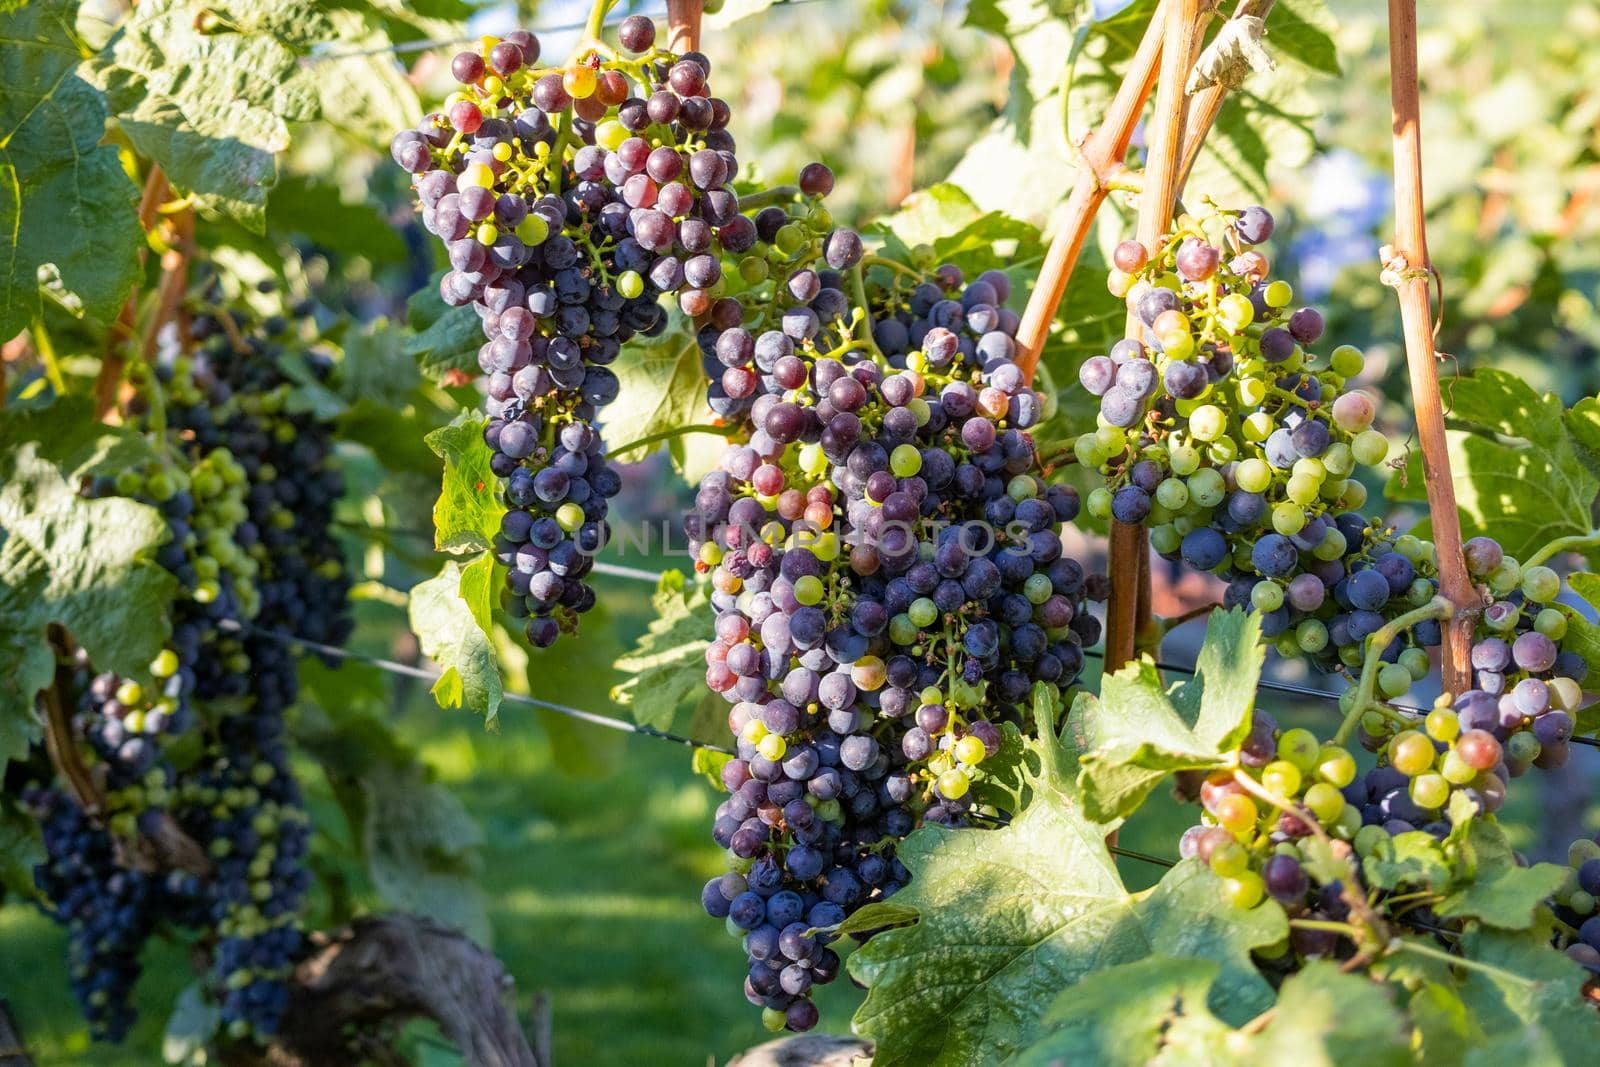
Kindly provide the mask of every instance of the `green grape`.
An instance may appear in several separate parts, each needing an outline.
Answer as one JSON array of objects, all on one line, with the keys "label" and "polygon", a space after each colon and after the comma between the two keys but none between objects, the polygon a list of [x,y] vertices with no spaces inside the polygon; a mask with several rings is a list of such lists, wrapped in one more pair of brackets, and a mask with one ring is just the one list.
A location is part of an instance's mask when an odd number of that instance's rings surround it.
[{"label": "green grape", "polygon": [[1385,696],[1391,698],[1399,697],[1410,689],[1413,679],[1411,671],[1400,663],[1387,664],[1380,669],[1378,677],[1378,689]]},{"label": "green grape", "polygon": [[1535,619],[1534,626],[1537,631],[1557,642],[1561,641],[1568,629],[1568,621],[1566,615],[1558,609],[1548,607],[1540,610]]},{"label": "green grape", "polygon": [[[1149,533],[1151,544],[1155,551],[1162,554],[1167,554],[1178,551],[1181,546],[1182,536],[1175,527],[1169,523],[1165,523],[1158,525],[1152,526]],[[1152,511],[1151,521],[1155,521],[1154,511]]]},{"label": "green grape", "polygon": [[1313,555],[1319,560],[1328,561],[1341,559],[1348,549],[1347,541],[1343,533],[1336,527],[1330,525],[1327,529],[1322,540],[1313,551]]},{"label": "green grape", "polygon": [[1023,587],[1024,596],[1035,606],[1042,604],[1049,599],[1053,592],[1053,586],[1047,574],[1041,572],[1030,575],[1025,581]]},{"label": "green grape", "polygon": [[889,626],[891,640],[898,645],[909,646],[915,642],[918,634],[918,628],[907,613],[900,613],[891,618]]},{"label": "green grape", "polygon": [[1304,474],[1295,474],[1289,478],[1286,488],[1286,494],[1290,501],[1303,507],[1308,506],[1317,500],[1321,489],[1321,480]]},{"label": "green grape", "polygon": [[1320,779],[1338,789],[1342,789],[1354,780],[1358,768],[1353,756],[1343,747],[1331,744],[1326,744],[1319,747],[1314,770]]},{"label": "green grape", "polygon": [[1197,440],[1209,442],[1220,438],[1226,429],[1226,417],[1220,409],[1210,404],[1205,404],[1196,409],[1189,417],[1189,427],[1191,435]]},{"label": "green grape", "polygon": [[920,628],[926,627],[932,624],[938,617],[938,610],[933,600],[925,597],[920,597],[912,602],[907,613],[914,624]]},{"label": "green grape", "polygon": [[819,577],[812,575],[805,575],[795,580],[793,584],[793,592],[795,599],[803,605],[814,605],[821,602],[826,592],[825,585]]},{"label": "green grape", "polygon": [[1432,768],[1436,754],[1432,741],[1424,734],[1415,730],[1406,730],[1395,736],[1389,743],[1388,752],[1391,765],[1397,770],[1411,778]]},{"label": "green grape", "polygon": [[1242,406],[1251,408],[1258,407],[1263,403],[1267,395],[1267,385],[1263,380],[1253,377],[1239,378],[1237,393]]},{"label": "green grape", "polygon": [[1091,432],[1079,436],[1074,443],[1074,453],[1080,465],[1089,468],[1096,468],[1102,465],[1108,457],[1100,450],[1097,436]]},{"label": "green grape", "polygon": [[1307,520],[1302,507],[1290,501],[1283,501],[1273,507],[1271,518],[1272,525],[1275,531],[1285,536],[1291,536],[1299,532],[1305,525]]},{"label": "green grape", "polygon": [[908,478],[914,476],[922,469],[922,455],[915,445],[906,443],[896,446],[890,456],[890,468],[895,475],[900,478]]},{"label": "green grape", "polygon": [[1410,787],[1411,798],[1421,807],[1431,810],[1441,809],[1448,800],[1451,790],[1450,783],[1439,773],[1425,773],[1413,778]]},{"label": "green grape", "polygon": [[1303,799],[1304,805],[1322,822],[1326,824],[1338,818],[1346,806],[1343,795],[1339,788],[1327,782],[1317,782],[1308,788]]},{"label": "green grape", "polygon": [[1331,444],[1320,458],[1326,473],[1336,478],[1345,478],[1354,471],[1355,461],[1351,446],[1340,440]]},{"label": "green grape", "polygon": [[1272,482],[1273,474],[1271,467],[1263,460],[1255,457],[1240,462],[1234,473],[1236,483],[1240,489],[1246,492],[1257,493],[1265,492]]},{"label": "green grape", "polygon": [[1315,768],[1321,750],[1321,746],[1314,734],[1305,728],[1293,728],[1280,735],[1277,751],[1278,758],[1289,761],[1303,771],[1309,771]]},{"label": "green grape", "polygon": [[1528,600],[1537,603],[1551,603],[1559,595],[1561,584],[1559,575],[1551,568],[1541,565],[1537,565],[1525,569],[1521,576],[1521,584],[1524,595]]},{"label": "green grape", "polygon": [[1293,290],[1288,282],[1281,280],[1275,280],[1268,285],[1262,295],[1266,304],[1270,307],[1277,308],[1286,307],[1293,299]]},{"label": "green grape", "polygon": [[1279,796],[1292,798],[1298,793],[1302,780],[1301,770],[1294,764],[1286,760],[1277,760],[1268,764],[1261,772],[1261,781],[1265,787]]},{"label": "green grape", "polygon": [[1235,877],[1247,871],[1250,863],[1250,856],[1248,851],[1235,841],[1227,841],[1214,849],[1208,862],[1213,872],[1222,877]]},{"label": "green grape", "polygon": [[562,530],[568,533],[574,532],[584,523],[585,519],[582,507],[575,503],[569,501],[558,508],[555,517]]},{"label": "green grape", "polygon": [[1178,442],[1170,447],[1169,454],[1169,465],[1173,473],[1179,476],[1186,477],[1196,472],[1200,468],[1201,457],[1198,451],[1192,446],[1184,442]]},{"label": "green grape", "polygon": [[1223,879],[1224,897],[1231,905],[1242,910],[1248,910],[1260,903],[1264,895],[1264,885],[1261,878],[1253,872],[1247,871],[1235,878]]},{"label": "green grape", "polygon": [[1284,596],[1283,589],[1275,580],[1266,579],[1257,582],[1252,588],[1251,597],[1252,603],[1256,609],[1264,613],[1269,613],[1276,610],[1282,605]]},{"label": "green grape", "polygon": [[1333,350],[1330,356],[1330,367],[1337,374],[1347,379],[1355,377],[1361,373],[1364,365],[1364,355],[1360,350],[1350,345],[1340,345]]},{"label": "green grape", "polygon": [[1190,495],[1189,488],[1181,479],[1170,477],[1163,480],[1157,487],[1155,491],[1155,498],[1163,507],[1177,511],[1185,507],[1189,501]]},{"label": "green grape", "polygon": [[1214,466],[1225,466],[1235,460],[1238,454],[1238,446],[1231,437],[1225,436],[1213,442],[1207,447],[1207,455]]},{"label": "green grape", "polygon": [[1242,423],[1242,437],[1248,442],[1257,443],[1264,442],[1276,428],[1275,422],[1271,415],[1263,411],[1256,411],[1245,417]]},{"label": "green grape", "polygon": [[1091,490],[1086,502],[1086,506],[1091,516],[1102,519],[1110,519],[1111,513],[1113,495],[1111,490],[1103,485]]},{"label": "green grape", "polygon": [[1320,619],[1308,618],[1299,623],[1294,632],[1295,643],[1298,649],[1308,653],[1317,653],[1326,648],[1329,641],[1329,635],[1325,624]]},{"label": "green grape", "polygon": [[1419,648],[1409,648],[1401,652],[1398,660],[1399,664],[1407,669],[1414,681],[1419,681],[1427,676],[1431,668],[1430,658],[1426,650]]},{"label": "green grape", "polygon": [[1487,582],[1492,592],[1497,596],[1507,596],[1521,584],[1521,564],[1513,557],[1506,554],[1500,567],[1488,576]]},{"label": "green grape", "polygon": [[1188,477],[1187,483],[1191,499],[1203,508],[1213,508],[1220,504],[1227,494],[1227,484],[1221,473],[1212,468],[1205,468],[1196,471]]},{"label": "green grape", "polygon": [[1380,431],[1369,429],[1357,434],[1351,444],[1352,453],[1357,462],[1365,466],[1375,466],[1383,462],[1387,455],[1390,447],[1389,441]]},{"label": "green grape", "polygon": [[644,289],[643,278],[635,271],[630,270],[622,273],[617,280],[617,291],[619,295],[630,299],[640,296]]}]

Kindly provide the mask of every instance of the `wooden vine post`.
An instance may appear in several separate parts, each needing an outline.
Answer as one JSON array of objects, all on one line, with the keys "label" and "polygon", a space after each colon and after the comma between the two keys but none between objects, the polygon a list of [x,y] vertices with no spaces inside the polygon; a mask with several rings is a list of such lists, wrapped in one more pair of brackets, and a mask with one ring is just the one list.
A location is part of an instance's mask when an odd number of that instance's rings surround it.
[{"label": "wooden vine post", "polygon": [[1471,639],[1478,596],[1466,568],[1444,425],[1430,298],[1433,273],[1427,250],[1423,207],[1416,9],[1415,0],[1388,0],[1396,228],[1393,249],[1384,251],[1384,277],[1397,289],[1415,417],[1442,591],[1456,609],[1447,629],[1442,668],[1444,691],[1457,694],[1469,687]]},{"label": "wooden vine post", "polygon": [[667,18],[668,24],[667,45],[669,50],[677,54],[699,50],[704,0],[667,0]]}]

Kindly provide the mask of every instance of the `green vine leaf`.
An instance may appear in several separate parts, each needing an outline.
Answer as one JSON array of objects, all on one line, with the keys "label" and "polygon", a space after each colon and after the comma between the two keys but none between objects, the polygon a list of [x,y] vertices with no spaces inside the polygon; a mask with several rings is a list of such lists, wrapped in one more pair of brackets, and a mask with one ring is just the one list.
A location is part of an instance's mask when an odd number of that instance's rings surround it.
[{"label": "green vine leaf", "polygon": [[[913,872],[912,882],[889,902],[896,922],[914,908],[916,923],[880,933],[849,958],[850,973],[868,987],[868,996],[855,1015],[853,1029],[876,1042],[876,1065],[974,1064],[1000,1061],[1026,1047],[1038,1022],[1043,991],[1065,989],[1095,971],[1157,953],[1215,959],[1223,969],[1214,1000],[1219,1017],[1241,1023],[1271,1004],[1271,991],[1249,961],[1250,948],[1278,941],[1288,932],[1281,912],[1269,908],[1227,915],[1218,906],[1218,883],[1206,868],[1190,860],[1180,864],[1147,894],[1129,894],[1104,841],[1116,823],[1094,821],[1086,813],[1071,774],[1073,753],[1052,728],[1059,702],[1036,686],[1035,711],[1043,736],[1029,743],[1038,756],[1031,801],[1007,827],[986,832],[925,827],[906,840],[899,855]],[[880,925],[873,905],[861,910],[859,925]]]},{"label": "green vine leaf", "polygon": [[40,0],[24,4],[9,4],[0,36],[0,338],[12,337],[42,315],[42,285],[47,283],[75,313],[96,324],[113,319],[139,275],[139,251],[144,245],[137,219],[138,189],[123,170],[115,146],[101,144],[107,107],[99,91],[77,73],[82,57],[73,28],[78,6],[73,0]]},{"label": "green vine leaf", "polygon": [[1084,696],[1075,711],[1088,750],[1082,758],[1078,782],[1088,816],[1101,821],[1128,817],[1164,778],[1179,770],[1209,769],[1228,765],[1231,754],[1249,731],[1257,684],[1264,659],[1258,615],[1237,610],[1212,612],[1193,676],[1165,691],[1154,662],[1147,657],[1103,679],[1101,697]]},{"label": "green vine leaf", "polygon": [[413,587],[409,595],[408,616],[423,653],[440,667],[443,674],[430,691],[441,708],[461,707],[484,716],[486,726],[493,726],[505,691],[490,635],[492,607],[496,585],[494,556],[484,553],[466,566],[454,560],[448,561],[438,575]]},{"label": "green vine leaf", "polygon": [[1318,72],[1337,76],[1343,73],[1338,58],[1335,36],[1339,25],[1323,0],[1278,0],[1267,18],[1267,43],[1274,51],[1291,58]]},{"label": "green vine leaf", "polygon": [[1563,884],[1569,873],[1567,868],[1548,863],[1520,866],[1501,828],[1489,820],[1471,819],[1464,840],[1458,847],[1458,879],[1466,884],[1440,902],[1436,910],[1444,918],[1471,918],[1502,929],[1524,930],[1530,927],[1547,899]]},{"label": "green vine leaf", "polygon": [[483,552],[491,547],[505,509],[499,498],[499,479],[490,468],[491,451],[483,437],[488,420],[480,414],[464,411],[448,425],[433,431],[424,439],[429,448],[445,462],[441,490],[433,511],[436,547],[441,551],[457,554]]},{"label": "green vine leaf", "polygon": [[681,571],[669,570],[662,576],[652,600],[656,615],[630,652],[616,660],[614,668],[631,676],[611,690],[612,700],[631,709],[634,721],[660,729],[669,729],[680,710],[693,704],[704,690],[705,674],[704,650],[709,646],[709,626],[702,610],[708,601],[704,589],[689,585]]},{"label": "green vine leaf", "polygon": [[[1523,559],[1551,540],[1590,531],[1590,509],[1600,488],[1600,478],[1587,466],[1558,397],[1538,394],[1517,375],[1493,369],[1481,369],[1444,384],[1452,422],[1463,428],[1449,432],[1451,462],[1456,475],[1457,500],[1466,535],[1494,535],[1508,554]],[[1403,484],[1392,480],[1388,492],[1395,499],[1422,500],[1426,497],[1419,452],[1413,452]],[[1425,519],[1416,532],[1428,537],[1430,526]]]},{"label": "green vine leaf", "polygon": [[1399,1067],[1412,1063],[1404,1020],[1383,988],[1360,976],[1343,974],[1333,962],[1315,961],[1285,981],[1269,1021],[1257,1032],[1236,1031],[1207,1010],[1222,968],[1216,961],[1158,956],[1101,971],[1060,995],[1043,1020],[1048,1035],[1012,1062],[1013,1067],[1052,1067],[1057,1064],[1094,1064],[1098,1067],[1140,1067],[1153,1063],[1202,1063],[1212,1067],[1260,1067],[1264,1065],[1327,1065],[1357,1063]]},{"label": "green vine leaf", "polygon": [[1575,1066],[1593,1063],[1595,1050],[1600,1047],[1600,1018],[1582,994],[1587,972],[1563,954],[1551,949],[1548,929],[1536,928],[1520,933],[1487,929],[1468,930],[1461,943],[1464,956],[1494,969],[1467,971],[1460,993],[1469,1017],[1484,1035],[1505,1034],[1528,1030],[1541,1031],[1556,1047],[1560,1063]]},{"label": "green vine leaf", "polygon": [[[1600,677],[1600,627],[1578,612],[1568,612],[1568,630],[1561,643],[1563,650],[1573,652],[1583,657],[1591,676]],[[1567,582],[1572,591],[1582,598],[1593,608],[1600,609],[1600,575],[1580,572],[1568,575]],[[1591,704],[1579,710],[1576,727],[1578,734],[1591,734],[1600,729],[1600,704]]]},{"label": "green vine leaf", "polygon": [[[699,348],[692,338],[685,342],[681,332],[670,329],[651,342],[626,346],[612,368],[619,379],[620,391],[617,399],[603,410],[604,424],[619,444],[665,433],[679,427],[713,421],[705,400],[705,377]],[[681,437],[658,441],[628,452],[629,462],[636,462],[667,445],[680,465],[684,454]]]},{"label": "green vine leaf", "polygon": [[23,756],[39,730],[34,714],[35,695],[53,681],[55,662],[46,634],[49,623],[60,623],[99,669],[148,679],[148,666],[170,634],[170,611],[177,581],[153,559],[155,551],[169,537],[166,522],[155,508],[121,497],[87,499],[78,492],[85,479],[118,471],[155,458],[143,436],[96,422],[87,401],[63,400],[45,409],[0,413],[0,768],[11,758]]}]

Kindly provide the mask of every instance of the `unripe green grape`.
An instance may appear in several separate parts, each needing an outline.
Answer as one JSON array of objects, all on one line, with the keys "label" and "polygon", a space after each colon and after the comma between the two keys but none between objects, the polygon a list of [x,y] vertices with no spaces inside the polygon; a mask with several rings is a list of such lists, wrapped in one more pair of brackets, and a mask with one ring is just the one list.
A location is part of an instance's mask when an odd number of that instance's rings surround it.
[{"label": "unripe green grape", "polygon": [[1363,828],[1364,822],[1361,810],[1351,804],[1346,803],[1332,826],[1328,827],[1329,831],[1342,840],[1353,841],[1355,834]]},{"label": "unripe green grape", "polygon": [[1362,483],[1354,479],[1348,479],[1344,484],[1344,491],[1340,499],[1341,506],[1347,510],[1358,510],[1367,502],[1368,494],[1366,486]]},{"label": "unripe green grape", "polygon": [[1099,486],[1091,491],[1086,502],[1086,506],[1091,516],[1102,519],[1111,518],[1112,494],[1111,490],[1103,486]]},{"label": "unripe green grape", "polygon": [[1396,735],[1388,744],[1388,753],[1391,765],[1402,774],[1412,778],[1427,771],[1432,767],[1437,754],[1430,739],[1420,731],[1406,730]]},{"label": "unripe green grape", "polygon": [[1187,535],[1191,531],[1196,528],[1197,524],[1193,517],[1186,515],[1179,515],[1174,518],[1171,524],[1175,531],[1181,536]]},{"label": "unripe green grape", "polygon": [[1487,583],[1492,592],[1497,596],[1507,596],[1521,584],[1521,564],[1513,557],[1506,554],[1500,567],[1488,576]]},{"label": "unripe green grape", "polygon": [[890,637],[896,644],[904,646],[912,644],[916,640],[918,633],[918,628],[906,613],[901,613],[892,617],[889,624]]},{"label": "unripe green grape", "polygon": [[918,597],[909,607],[907,613],[914,624],[921,628],[931,625],[938,618],[938,610],[933,600],[925,597]]},{"label": "unripe green grape", "polygon": [[1411,606],[1420,607],[1427,603],[1432,599],[1434,592],[1434,585],[1427,578],[1418,578],[1413,580],[1407,591],[1407,601]]},{"label": "unripe green grape", "polygon": [[1341,559],[1348,549],[1347,541],[1343,533],[1336,527],[1330,525],[1327,529],[1322,540],[1313,551],[1315,558],[1325,561]]},{"label": "unripe green grape", "polygon": [[1267,789],[1281,797],[1293,798],[1298,792],[1302,781],[1302,772],[1296,765],[1286,760],[1278,760],[1270,763],[1261,770],[1261,782]]},{"label": "unripe green grape", "polygon": [[1337,503],[1345,496],[1350,484],[1350,480],[1342,478],[1327,478],[1321,484],[1318,495],[1323,500],[1329,503]]},{"label": "unripe green grape", "polygon": [[773,243],[776,248],[786,256],[791,256],[805,244],[808,238],[805,227],[797,222],[790,222],[781,227],[775,235]]},{"label": "unripe green grape", "polygon": [[1541,744],[1531,731],[1522,730],[1512,733],[1505,741],[1505,758],[1509,764],[1530,764],[1539,756],[1542,749]]},{"label": "unripe green grape", "polygon": [[1087,468],[1098,468],[1104,463],[1107,457],[1099,447],[1098,439],[1094,433],[1086,433],[1077,438],[1074,444],[1074,452],[1079,464]]},{"label": "unripe green grape", "polygon": [[618,294],[631,300],[641,295],[644,289],[643,278],[635,271],[630,270],[622,273],[619,277],[617,283],[617,290]]},{"label": "unripe green grape", "polygon": [[1264,492],[1271,484],[1273,475],[1272,469],[1264,460],[1257,458],[1249,458],[1239,463],[1235,471],[1235,481],[1239,488],[1245,492],[1258,493]]},{"label": "unripe green grape", "polygon": [[1268,284],[1263,294],[1264,301],[1270,308],[1284,308],[1293,300],[1293,290],[1288,282],[1281,280],[1276,280]]},{"label": "unripe green grape", "polygon": [[1158,525],[1172,523],[1180,514],[1165,506],[1156,500],[1152,500],[1150,513],[1146,520],[1148,524]]},{"label": "unripe green grape", "polygon": [[1430,810],[1436,810],[1442,808],[1448,800],[1451,790],[1450,783],[1439,773],[1423,773],[1414,778],[1410,785],[1410,798],[1421,807]]},{"label": "unripe green grape", "polygon": [[1193,336],[1186,330],[1173,331],[1159,338],[1162,344],[1163,352],[1170,358],[1184,360],[1190,357],[1196,351]]},{"label": "unripe green grape", "polygon": [[1354,470],[1355,462],[1351,446],[1341,441],[1330,445],[1320,458],[1323,467],[1327,474],[1333,477],[1342,478],[1349,476]]},{"label": "unripe green grape", "polygon": [[1548,603],[1554,601],[1559,594],[1561,585],[1560,577],[1553,569],[1543,565],[1536,565],[1523,570],[1521,577],[1521,584],[1524,595],[1528,600],[1538,603]]},{"label": "unripe green grape", "polygon": [[1107,457],[1117,455],[1126,447],[1127,441],[1126,431],[1120,428],[1105,425],[1096,430],[1097,445]]},{"label": "unripe green grape", "polygon": [[1356,435],[1351,444],[1352,452],[1357,462],[1366,466],[1375,466],[1383,462],[1388,454],[1390,445],[1388,440],[1381,431],[1369,429]]},{"label": "unripe green grape", "polygon": [[1303,507],[1308,506],[1317,500],[1322,486],[1321,479],[1314,478],[1308,475],[1297,474],[1291,476],[1286,485],[1286,494],[1290,501]]},{"label": "unripe green grape", "polygon": [[1320,746],[1316,760],[1315,771],[1318,778],[1337,789],[1342,789],[1353,781],[1358,769],[1354,758],[1347,749],[1337,745],[1326,744]]},{"label": "unripe green grape", "polygon": [[1213,442],[1207,447],[1207,457],[1214,466],[1225,466],[1237,459],[1239,447],[1231,437],[1225,436]]},{"label": "unripe green grape", "polygon": [[1337,819],[1346,806],[1344,798],[1339,788],[1326,782],[1317,782],[1307,789],[1304,799],[1304,804],[1319,820],[1325,824]]},{"label": "unripe green grape", "polygon": [[1273,640],[1273,646],[1281,658],[1289,660],[1298,659],[1303,651],[1295,631],[1286,631]]},{"label": "unripe green grape", "polygon": [[1235,568],[1241,570],[1248,570],[1253,568],[1251,561],[1251,544],[1241,541],[1234,544],[1231,553],[1232,563]]},{"label": "unripe green grape", "polygon": [[793,592],[795,599],[803,605],[811,606],[820,603],[825,595],[826,587],[819,577],[812,575],[804,575],[793,582]]},{"label": "unripe green grape", "polygon": [[905,443],[895,447],[890,456],[890,469],[897,477],[908,478],[917,474],[922,466],[922,460],[920,452],[915,445]]},{"label": "unripe green grape", "polygon": [[1569,866],[1575,869],[1580,867],[1586,862],[1593,859],[1600,859],[1600,845],[1593,840],[1584,838],[1572,842],[1569,846],[1567,859]]},{"label": "unripe green grape", "polygon": [[1247,442],[1256,443],[1264,442],[1276,428],[1275,422],[1271,415],[1264,411],[1256,411],[1245,417],[1241,427],[1242,436]]},{"label": "unripe green grape", "polygon": [[1352,840],[1352,844],[1359,856],[1365,857],[1383,848],[1390,839],[1390,835],[1379,825],[1365,825],[1357,832]]},{"label": "unripe green grape", "polygon": [[1431,668],[1431,663],[1429,655],[1423,648],[1409,648],[1401,652],[1398,663],[1407,669],[1414,681],[1420,681],[1427,676]]},{"label": "unripe green grape", "polygon": [[1251,377],[1244,377],[1239,379],[1237,386],[1237,393],[1241,406],[1252,408],[1259,407],[1265,400],[1268,388],[1266,382],[1259,378]]},{"label": "unripe green grape", "polygon": [[765,258],[758,256],[747,256],[741,260],[738,266],[738,271],[742,280],[751,285],[756,285],[766,280],[770,275],[770,268]]},{"label": "unripe green grape", "polygon": [[1565,636],[1568,628],[1568,623],[1566,615],[1558,609],[1549,607],[1540,610],[1535,619],[1534,626],[1537,631],[1558,642]]},{"label": "unripe green grape", "polygon": [[1402,534],[1393,541],[1393,549],[1414,564],[1423,558],[1423,545],[1421,540],[1410,534]]},{"label": "unripe green grape", "polygon": [[1392,698],[1399,697],[1409,690],[1413,681],[1411,671],[1396,662],[1380,668],[1378,679],[1378,688],[1384,696]]},{"label": "unripe green grape", "polygon": [[1577,711],[1583,702],[1583,689],[1573,678],[1561,676],[1550,679],[1547,683],[1549,689],[1552,706],[1559,710],[1571,713]]},{"label": "unripe green grape", "polygon": [[1326,477],[1326,471],[1321,461],[1314,457],[1303,457],[1295,461],[1290,470],[1291,477],[1296,476],[1311,478],[1320,482]]},{"label": "unripe green grape", "polygon": [[1293,728],[1283,733],[1279,739],[1277,750],[1278,758],[1288,760],[1304,772],[1315,768],[1321,750],[1321,746],[1314,734],[1306,728]]},{"label": "unripe green grape", "polygon": [[761,1021],[764,1028],[769,1032],[781,1032],[787,1024],[787,1016],[786,1012],[771,1008],[763,1008],[761,1012]]},{"label": "unripe green grape", "polygon": [[1191,445],[1186,442],[1178,442],[1169,447],[1169,464],[1174,474],[1181,476],[1187,476],[1194,473],[1199,469],[1201,460],[1199,452]]},{"label": "unripe green grape", "polygon": [[1251,597],[1252,603],[1256,609],[1264,613],[1270,613],[1282,605],[1284,596],[1283,589],[1277,582],[1270,579],[1265,579],[1255,583],[1251,591]]},{"label": "unripe green grape", "polygon": [[1226,428],[1226,418],[1221,409],[1211,404],[1204,404],[1197,408],[1189,417],[1189,432],[1196,440],[1208,442],[1213,441],[1221,437]]},{"label": "unripe green grape", "polygon": [[1580,889],[1574,892],[1569,896],[1567,906],[1579,916],[1587,916],[1595,910],[1597,902],[1594,896]]},{"label": "unripe green grape", "polygon": [[1250,859],[1249,852],[1236,841],[1226,841],[1213,850],[1209,859],[1209,865],[1214,873],[1223,877],[1235,877],[1248,869]]},{"label": "unripe green grape", "polygon": [[1206,508],[1214,508],[1220,504],[1227,494],[1226,481],[1220,472],[1213,468],[1205,468],[1196,471],[1188,477],[1187,482],[1191,500],[1200,506]]},{"label": "unripe green grape", "polygon": [[[1163,555],[1178,551],[1181,546],[1182,536],[1170,522],[1150,527],[1150,539],[1152,547],[1159,553]],[[1152,512],[1152,521],[1154,521],[1154,512]]]},{"label": "unripe green grape", "polygon": [[1224,897],[1228,903],[1241,910],[1250,910],[1262,901],[1264,894],[1264,885],[1259,875],[1247,870],[1236,878],[1223,879]]},{"label": "unripe green grape", "polygon": [[1053,592],[1053,587],[1049,577],[1043,573],[1036,573],[1029,576],[1025,581],[1023,587],[1023,594],[1030,603],[1036,606],[1042,604],[1049,599]]},{"label": "unripe green grape", "polygon": [[1163,507],[1177,511],[1183,509],[1189,502],[1190,494],[1188,486],[1179,478],[1171,477],[1165,479],[1156,487],[1155,498]]},{"label": "unripe green grape", "polygon": [[1347,344],[1336,347],[1330,355],[1330,367],[1334,372],[1347,379],[1355,377],[1361,373],[1364,365],[1364,356],[1362,352],[1353,346]]},{"label": "unripe green grape", "polygon": [[1234,333],[1238,333],[1253,322],[1255,317],[1254,308],[1249,299],[1241,294],[1233,293],[1222,298],[1218,303],[1218,315],[1224,326]]},{"label": "unripe green grape", "polygon": [[1304,526],[1307,520],[1302,507],[1289,501],[1283,501],[1274,506],[1271,516],[1272,525],[1275,531],[1285,536],[1291,536],[1299,532]]},{"label": "unripe green grape", "polygon": [[607,119],[597,124],[595,130],[596,143],[610,151],[614,151],[631,136],[630,132],[618,119]]},{"label": "unripe green grape", "polygon": [[1321,651],[1327,647],[1329,636],[1326,626],[1321,620],[1312,618],[1303,620],[1297,626],[1294,632],[1295,642],[1299,649],[1313,654]]}]

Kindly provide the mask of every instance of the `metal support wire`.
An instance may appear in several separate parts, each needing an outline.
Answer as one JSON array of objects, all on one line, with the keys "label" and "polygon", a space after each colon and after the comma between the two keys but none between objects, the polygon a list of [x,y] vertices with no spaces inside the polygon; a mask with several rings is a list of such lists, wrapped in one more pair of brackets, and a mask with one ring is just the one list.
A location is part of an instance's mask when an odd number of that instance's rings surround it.
[{"label": "metal support wire", "polygon": [[[371,656],[277,631],[242,625],[231,620],[225,620],[218,624],[220,629],[244,632],[281,643],[291,649],[309,649],[323,655],[364,663],[388,672],[432,683],[437,682],[442,675],[419,667],[380,657]],[[653,737],[690,747],[734,755],[732,751],[720,745],[659,730],[644,724],[635,723],[514,692],[505,692],[502,697],[506,702],[541,708],[571,718],[618,731]]]}]

